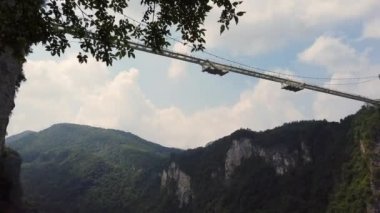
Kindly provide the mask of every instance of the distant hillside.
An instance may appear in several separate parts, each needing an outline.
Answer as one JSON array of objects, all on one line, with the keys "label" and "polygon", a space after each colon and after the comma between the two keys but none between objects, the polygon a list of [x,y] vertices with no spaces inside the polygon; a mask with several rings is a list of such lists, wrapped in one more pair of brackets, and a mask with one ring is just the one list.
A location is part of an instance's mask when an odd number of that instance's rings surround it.
[{"label": "distant hillside", "polygon": [[33,131],[28,131],[30,130],[26,131],[25,131],[18,134],[14,135],[11,136],[6,138],[6,143],[9,144],[7,143],[12,143],[13,141],[17,141],[29,135],[34,134],[36,133]]},{"label": "distant hillside", "polygon": [[33,202],[43,212],[125,212],[131,209],[145,209],[146,213],[154,206],[138,201],[153,199],[159,192],[159,186],[152,184],[160,180],[159,174],[168,161],[170,153],[178,153],[178,149],[167,148],[144,140],[132,134],[116,130],[110,130],[71,124],[58,124],[38,133],[26,135],[17,141],[13,141],[10,146],[19,152],[23,159],[22,172],[22,180],[26,199]]},{"label": "distant hillside", "polygon": [[378,109],[367,107],[339,122],[315,121],[305,121],[290,123],[274,129],[260,132],[243,129],[238,130],[230,135],[209,143],[207,146],[184,151],[164,147],[146,141],[130,133],[70,124],[58,124],[41,132],[25,135],[9,145],[23,156],[22,177],[26,198],[42,212],[208,212],[358,212],[375,211],[378,198],[372,194],[376,191],[377,170],[373,159],[377,156],[376,147],[380,147],[380,113]]}]

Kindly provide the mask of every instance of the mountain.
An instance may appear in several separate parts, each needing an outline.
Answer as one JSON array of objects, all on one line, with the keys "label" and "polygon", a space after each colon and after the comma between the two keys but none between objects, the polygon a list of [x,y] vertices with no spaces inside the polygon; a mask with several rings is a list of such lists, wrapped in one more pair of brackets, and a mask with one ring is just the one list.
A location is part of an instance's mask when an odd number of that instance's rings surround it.
[{"label": "mountain", "polygon": [[8,145],[18,151],[23,159],[21,179],[23,184],[26,199],[37,203],[37,208],[44,212],[124,212],[130,209],[137,209],[141,208],[147,211],[152,207],[146,204],[139,204],[139,200],[150,200],[159,191],[152,184],[159,180],[159,173],[167,163],[170,153],[175,153],[181,150],[168,148],[146,141],[130,133],[114,130],[110,130],[71,124],[58,124],[37,133],[27,135]]},{"label": "mountain", "polygon": [[130,133],[71,124],[58,124],[40,132],[24,135],[8,145],[19,152],[23,159],[22,172],[22,181],[26,199],[41,212],[192,212],[368,212],[376,212],[379,204],[376,194],[380,192],[378,160],[377,154],[380,149],[380,110],[370,107],[363,107],[359,112],[338,122],[316,121],[304,121],[289,123],[271,130],[256,132],[246,129],[237,130],[230,135],[211,142],[207,146],[188,150],[168,148],[146,141]]},{"label": "mountain", "polygon": [[28,130],[23,132],[22,132],[18,134],[14,135],[11,136],[6,138],[5,141],[8,144],[14,142],[12,141],[17,141],[29,135],[34,134],[36,133],[33,131]]}]

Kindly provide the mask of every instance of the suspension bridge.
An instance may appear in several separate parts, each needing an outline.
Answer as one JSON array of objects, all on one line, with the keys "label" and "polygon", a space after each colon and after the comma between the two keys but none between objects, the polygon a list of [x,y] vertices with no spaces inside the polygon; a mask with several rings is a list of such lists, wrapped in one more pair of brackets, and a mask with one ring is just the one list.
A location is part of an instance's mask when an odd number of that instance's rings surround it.
[{"label": "suspension bridge", "polygon": [[145,45],[133,42],[129,42],[131,47],[136,50],[171,58],[191,63],[200,65],[202,67],[202,71],[205,72],[222,76],[228,73],[228,72],[232,72],[266,80],[277,82],[281,84],[281,88],[284,89],[295,92],[305,89],[342,97],[359,101],[364,102],[368,104],[376,106],[380,106],[380,99],[373,99],[359,95],[326,88],[319,86],[295,80],[261,72],[258,70],[250,69],[224,64],[217,62],[188,55],[172,51],[167,49],[163,49],[160,51],[155,51],[151,48]]}]

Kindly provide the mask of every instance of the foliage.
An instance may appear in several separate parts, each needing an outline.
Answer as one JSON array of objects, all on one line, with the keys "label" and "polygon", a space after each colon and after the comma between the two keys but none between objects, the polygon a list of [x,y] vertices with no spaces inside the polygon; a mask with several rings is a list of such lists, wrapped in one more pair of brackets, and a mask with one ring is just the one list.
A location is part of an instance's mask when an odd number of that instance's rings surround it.
[{"label": "foliage", "polygon": [[16,51],[15,54],[21,61],[24,57],[24,54],[29,51],[29,46],[38,42],[46,40],[48,37],[49,32],[45,25],[44,21],[39,11],[43,2],[40,0],[29,0],[25,1],[21,0],[5,0],[0,2],[0,52],[4,50],[5,47],[9,46]]},{"label": "foliage", "polygon": [[373,166],[371,169],[372,162],[378,154],[373,151],[376,145],[376,141],[380,135],[380,110],[372,107],[363,107],[352,119],[350,143],[348,148],[352,158],[345,162],[342,168],[341,182],[337,187],[330,203],[328,211],[331,212],[365,212],[369,204],[375,200],[370,189],[371,178],[375,178],[374,182],[380,178],[373,174],[370,174],[377,170]]},{"label": "foliage", "polygon": [[327,212],[350,212],[354,213],[359,212],[365,212],[367,208],[368,202],[371,196],[370,185],[370,174],[368,166],[368,160],[364,157],[360,151],[360,149],[352,147],[352,158],[347,162],[343,164],[341,177],[340,178],[340,183],[336,186],[335,193],[331,196],[331,200]]},{"label": "foliage", "polygon": [[125,13],[125,9],[130,5],[128,0],[114,0],[110,1],[98,0],[45,0],[7,0],[0,3],[0,51],[7,45],[11,45],[15,50],[24,49],[29,52],[30,45],[41,42],[52,55],[60,55],[69,47],[71,42],[69,38],[74,38],[78,41],[83,52],[78,53],[79,62],[87,62],[87,54],[91,54],[97,60],[103,61],[110,65],[113,60],[121,58],[125,56],[134,57],[133,50],[128,43],[133,39],[142,40],[147,45],[158,51],[163,47],[169,45],[166,37],[171,35],[171,27],[182,35],[184,41],[193,44],[193,50],[203,50],[205,31],[203,25],[206,17],[213,7],[221,8],[221,14],[218,22],[221,24],[221,32],[228,28],[232,20],[238,23],[238,18],[245,13],[236,9],[242,1],[218,0],[199,0],[187,1],[179,0],[175,1],[169,0],[142,0],[141,4],[146,8],[145,14],[139,25],[134,24]]}]

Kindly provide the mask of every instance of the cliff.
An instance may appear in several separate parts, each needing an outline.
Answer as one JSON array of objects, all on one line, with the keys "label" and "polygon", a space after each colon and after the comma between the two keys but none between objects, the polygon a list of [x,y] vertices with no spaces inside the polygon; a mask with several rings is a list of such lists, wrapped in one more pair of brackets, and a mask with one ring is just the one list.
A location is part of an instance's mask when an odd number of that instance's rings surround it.
[{"label": "cliff", "polygon": [[[346,117],[339,122],[315,121],[305,121],[289,123],[275,129],[262,132],[255,132],[245,129],[238,130],[230,135],[210,143],[205,147],[186,151],[173,156],[170,165],[176,165],[176,169],[186,174],[191,181],[191,199],[185,209],[172,187],[172,194],[165,194],[168,198],[162,201],[173,199],[177,201],[175,209],[170,212],[245,212],[249,211],[280,212],[377,212],[379,186],[378,159],[374,153],[378,153],[379,129],[380,120],[378,108],[365,107],[355,115]],[[164,205],[166,209],[170,209],[168,205]]]}]

